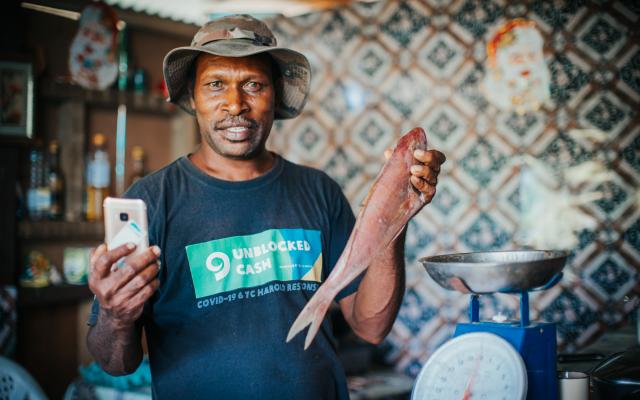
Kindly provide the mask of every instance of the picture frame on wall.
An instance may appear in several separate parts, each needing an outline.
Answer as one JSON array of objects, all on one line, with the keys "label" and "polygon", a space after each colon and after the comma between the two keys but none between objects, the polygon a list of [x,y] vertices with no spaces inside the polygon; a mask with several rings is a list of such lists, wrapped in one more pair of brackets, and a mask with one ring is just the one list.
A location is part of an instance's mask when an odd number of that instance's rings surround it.
[{"label": "picture frame on wall", "polygon": [[10,61],[0,60],[0,137],[32,138],[33,134],[34,112],[34,88],[33,65],[28,62]]}]

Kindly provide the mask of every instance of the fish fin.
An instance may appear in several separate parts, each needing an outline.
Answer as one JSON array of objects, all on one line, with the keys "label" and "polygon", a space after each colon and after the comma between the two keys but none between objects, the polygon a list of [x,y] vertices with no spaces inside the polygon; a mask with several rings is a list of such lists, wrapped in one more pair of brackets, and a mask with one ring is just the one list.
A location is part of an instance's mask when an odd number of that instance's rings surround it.
[{"label": "fish fin", "polygon": [[333,298],[333,296],[327,296],[326,291],[322,291],[322,286],[300,313],[292,325],[288,333],[286,340],[287,343],[293,339],[297,334],[309,325],[311,325],[305,340],[305,350],[309,347],[320,327],[326,313]]},{"label": "fish fin", "polygon": [[306,350],[311,344],[317,333],[320,328],[330,304],[331,304],[331,300],[327,302],[324,302],[319,305],[318,309],[316,309],[314,317],[305,339],[304,349]]},{"label": "fish fin", "polygon": [[[386,222],[387,226],[395,226],[400,225],[400,229],[399,230],[394,236],[392,240],[392,241],[396,239],[401,233],[404,227],[408,222],[408,219],[407,222],[403,224],[403,223],[406,218],[406,216],[407,212],[398,212],[392,219]],[[409,207],[402,206],[398,208],[401,210],[404,210]]]},{"label": "fish fin", "polygon": [[312,322],[311,317],[312,319],[312,314],[309,307],[308,303],[298,316],[292,325],[288,333],[286,340],[287,343],[293,339],[296,335]]},{"label": "fish fin", "polygon": [[[401,225],[399,230],[397,231],[393,237],[387,244],[387,246],[389,246],[400,236],[410,220],[410,218],[407,222]],[[394,226],[398,224],[398,220],[404,220],[406,216],[401,214],[403,213],[398,213],[392,220],[387,222],[388,227],[389,226]],[[406,207],[400,207],[400,209],[404,209]]]}]

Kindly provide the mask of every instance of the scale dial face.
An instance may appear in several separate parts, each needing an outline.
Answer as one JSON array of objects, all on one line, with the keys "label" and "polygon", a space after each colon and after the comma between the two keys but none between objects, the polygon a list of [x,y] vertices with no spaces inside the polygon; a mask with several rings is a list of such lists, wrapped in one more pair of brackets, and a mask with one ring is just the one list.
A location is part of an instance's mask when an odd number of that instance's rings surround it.
[{"label": "scale dial face", "polygon": [[464,334],[448,341],[432,354],[418,375],[412,395],[412,400],[435,399],[450,400],[474,400],[478,399],[495,400],[525,400],[527,391],[527,373],[525,365],[519,353],[505,340],[494,334],[482,332]]}]

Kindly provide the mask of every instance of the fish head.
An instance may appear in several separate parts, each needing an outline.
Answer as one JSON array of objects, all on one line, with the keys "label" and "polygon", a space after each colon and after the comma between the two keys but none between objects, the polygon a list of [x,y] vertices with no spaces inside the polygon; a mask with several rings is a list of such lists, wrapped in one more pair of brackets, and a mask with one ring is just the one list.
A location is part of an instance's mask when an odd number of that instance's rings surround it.
[{"label": "fish head", "polygon": [[413,154],[415,150],[419,149],[427,151],[427,139],[425,131],[420,127],[416,127],[401,137],[396,146],[395,150],[403,154],[407,154],[411,157],[405,157],[413,164]]}]

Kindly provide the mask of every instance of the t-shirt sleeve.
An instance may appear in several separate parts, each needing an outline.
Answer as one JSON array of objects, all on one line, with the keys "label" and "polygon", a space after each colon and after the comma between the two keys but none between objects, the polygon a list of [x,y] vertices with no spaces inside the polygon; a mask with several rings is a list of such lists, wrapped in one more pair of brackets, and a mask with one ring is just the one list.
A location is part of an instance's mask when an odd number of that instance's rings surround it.
[{"label": "t-shirt sleeve", "polygon": [[134,199],[141,199],[146,203],[148,214],[150,209],[154,205],[148,200],[150,199],[149,192],[147,188],[143,182],[139,181],[128,188],[122,196],[125,198]]},{"label": "t-shirt sleeve", "polygon": [[[355,223],[355,218],[352,210],[344,194],[338,188],[335,202],[336,206],[332,217],[331,224],[329,258],[331,270],[333,269],[344,249]],[[338,293],[335,300],[337,301],[356,292],[364,274],[363,273]]]}]

